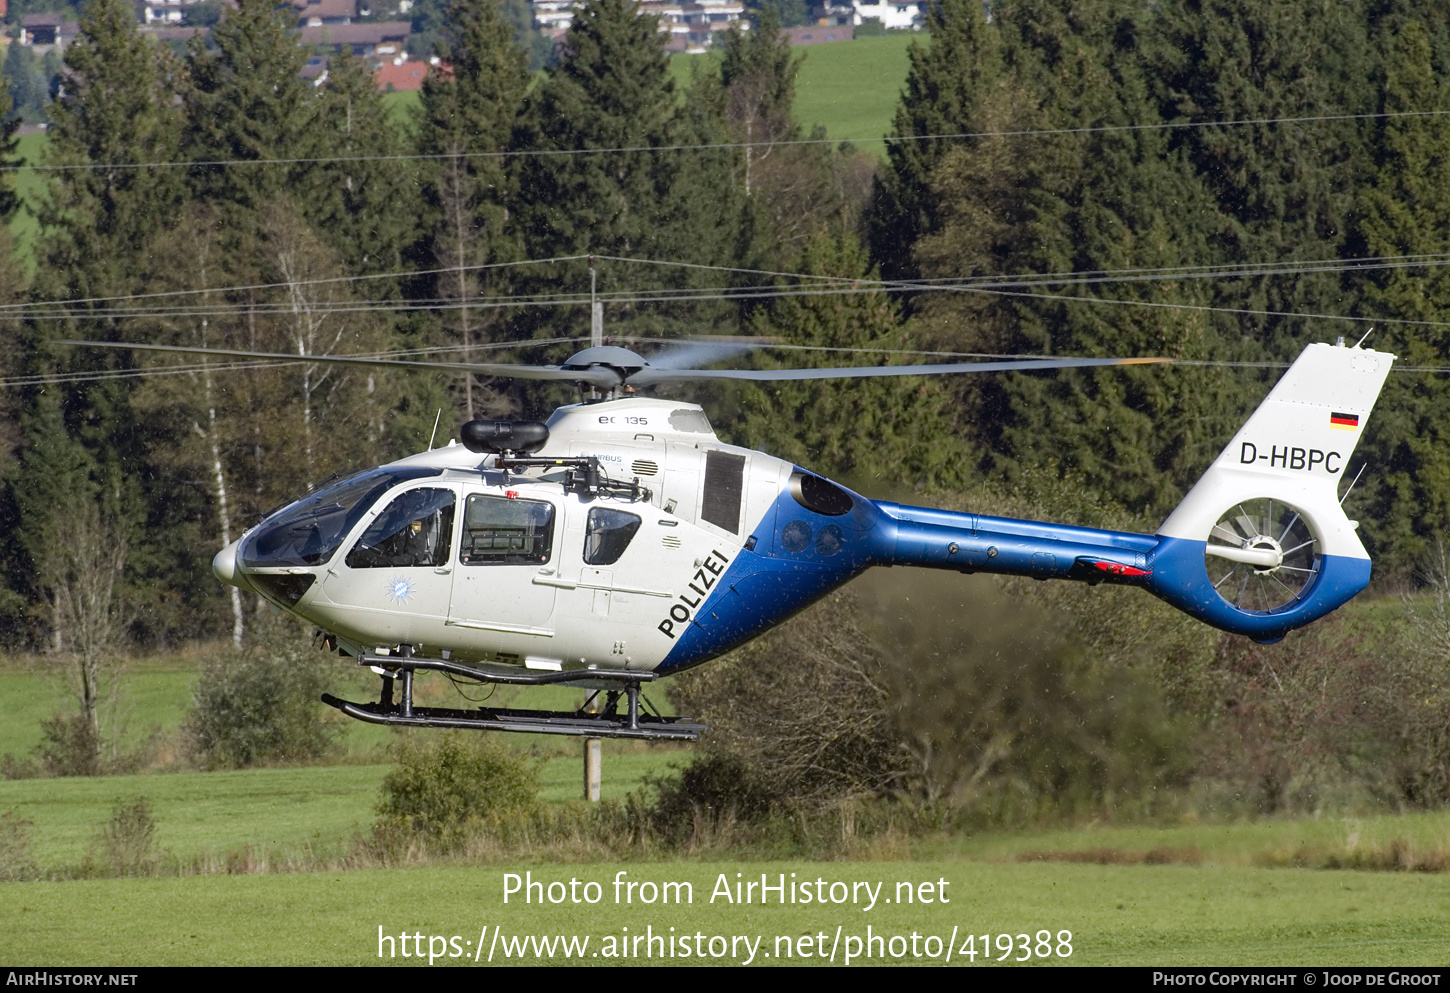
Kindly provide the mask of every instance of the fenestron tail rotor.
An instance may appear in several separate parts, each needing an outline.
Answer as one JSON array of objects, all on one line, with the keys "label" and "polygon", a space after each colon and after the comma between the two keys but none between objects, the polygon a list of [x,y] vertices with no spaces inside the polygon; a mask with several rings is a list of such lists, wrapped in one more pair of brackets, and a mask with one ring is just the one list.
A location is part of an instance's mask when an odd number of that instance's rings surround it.
[{"label": "fenestron tail rotor", "polygon": [[1276,610],[1299,599],[1318,574],[1321,562],[1320,542],[1304,515],[1288,503],[1270,498],[1245,500],[1228,508],[1208,534],[1204,560],[1213,587],[1227,603],[1239,610],[1261,612]]}]

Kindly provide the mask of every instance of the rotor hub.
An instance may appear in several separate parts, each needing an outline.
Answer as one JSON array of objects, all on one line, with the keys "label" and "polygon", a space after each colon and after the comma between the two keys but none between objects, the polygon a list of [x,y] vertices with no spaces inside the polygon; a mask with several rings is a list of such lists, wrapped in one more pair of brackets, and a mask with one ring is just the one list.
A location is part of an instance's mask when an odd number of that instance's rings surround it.
[{"label": "rotor hub", "polygon": [[1250,550],[1262,552],[1272,552],[1276,560],[1273,565],[1257,565],[1253,567],[1255,573],[1265,575],[1277,571],[1283,563],[1283,549],[1279,541],[1269,535],[1257,534],[1245,541],[1243,547]]}]

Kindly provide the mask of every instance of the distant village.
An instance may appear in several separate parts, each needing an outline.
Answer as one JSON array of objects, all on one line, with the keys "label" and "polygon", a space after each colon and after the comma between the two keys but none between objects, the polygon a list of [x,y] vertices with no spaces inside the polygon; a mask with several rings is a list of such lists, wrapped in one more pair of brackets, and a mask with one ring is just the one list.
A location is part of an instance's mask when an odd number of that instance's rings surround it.
[{"label": "distant village", "polygon": [[[372,63],[379,90],[400,92],[420,89],[426,76],[440,62],[434,54],[410,44],[414,26],[412,20],[377,20],[368,0],[292,0],[298,17],[299,41],[314,53],[302,72],[311,79],[325,78],[329,58],[346,50]],[[828,1],[810,8],[808,25],[783,29],[794,46],[853,40],[857,28],[868,24],[873,30],[921,30],[925,20],[925,0],[851,0],[847,3]],[[637,1],[639,12],[658,17],[660,33],[668,35],[665,48],[672,53],[702,53],[712,48],[717,35],[737,27],[748,31],[751,26],[744,0],[698,0],[694,2]],[[162,42],[183,43],[211,28],[187,23],[196,19],[187,15],[206,0],[143,0],[135,5],[142,32]],[[78,23],[57,13],[25,14],[15,41],[33,49],[36,56],[63,49],[77,35]],[[545,38],[556,43],[567,33],[579,0],[530,0],[534,28]],[[414,5],[413,0],[389,0],[395,17],[406,15]],[[5,17],[8,0],[0,0],[0,17]]]}]

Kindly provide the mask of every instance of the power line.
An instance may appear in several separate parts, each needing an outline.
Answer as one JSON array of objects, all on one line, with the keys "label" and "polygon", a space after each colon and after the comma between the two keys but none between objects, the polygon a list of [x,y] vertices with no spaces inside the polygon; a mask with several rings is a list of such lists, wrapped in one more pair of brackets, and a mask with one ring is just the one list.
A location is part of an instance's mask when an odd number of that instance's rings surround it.
[{"label": "power line", "polygon": [[[921,281],[886,281],[681,262],[596,255],[601,261],[758,275],[814,282],[804,287],[763,286],[610,291],[604,302],[637,304],[723,301],[869,292],[958,292],[1103,305],[1149,307],[1254,316],[1346,321],[1354,323],[1388,323],[1424,327],[1446,327],[1450,323],[1386,317],[1351,316],[1119,299],[1009,289],[1050,283],[1079,285],[1150,279],[1232,278],[1443,265],[1450,264],[1450,257],[1439,254],[1199,266],[1110,270],[1011,277],[993,276],[963,277]],[[454,272],[457,267],[413,273],[407,272],[329,278],[301,283],[269,283],[100,298],[9,305],[22,316],[34,319],[151,319],[228,316],[237,310],[199,305],[145,310],[118,308],[97,312],[59,309],[79,304],[136,300]],[[428,301],[340,301],[317,307],[313,313],[338,314],[385,311],[529,307],[582,305],[591,298],[581,292],[511,297],[492,297],[446,301],[439,297]],[[588,256],[578,255],[466,267],[481,269],[577,261]],[[253,313],[285,315],[294,311],[286,304],[268,304],[252,308]]]},{"label": "power line", "polygon": [[527,149],[492,152],[295,157],[268,159],[227,159],[138,163],[83,163],[60,165],[25,165],[0,167],[0,172],[31,170],[38,172],[96,171],[112,169],[232,167],[269,165],[321,165],[337,163],[584,156],[611,154],[652,153],[822,145],[861,144],[880,140],[888,144],[913,142],[1175,130],[1290,124],[1301,124],[1412,117],[1432,117],[1450,114],[1448,110],[1430,110],[1211,121],[1162,122],[1153,124],[1115,125],[1075,128],[943,133],[926,135],[890,135],[861,138],[820,138],[749,142],[730,142],[621,146],[606,148],[570,149]]},{"label": "power line", "polygon": [[421,270],[403,270],[385,273],[320,278],[307,280],[212,287],[99,297],[77,298],[53,301],[26,302],[0,305],[0,313],[36,306],[89,304],[125,300],[146,299],[215,293],[234,293],[248,291],[394,278],[506,268],[528,265],[540,265],[584,259],[588,255],[574,255],[537,260],[523,260]]},{"label": "power line", "polygon": [[[1450,265],[1450,253],[1171,267],[1155,267],[1017,275],[989,275],[894,281],[601,255],[593,256],[602,261],[803,280],[839,287],[841,293],[880,290],[895,292],[1005,288],[1046,284],[1082,284],[1181,279],[1235,278]],[[126,295],[0,304],[0,315],[7,311],[32,319],[113,319],[167,316],[210,316],[236,312],[236,308],[201,304],[145,309],[111,308],[95,311],[70,309],[92,304],[231,293],[456,272],[577,261],[589,256],[577,255],[471,266],[229,286]],[[337,308],[337,312],[356,312],[363,309],[396,311],[426,309],[480,308],[515,305],[577,306],[590,298],[583,290],[557,293],[455,298],[410,298],[406,300],[341,300],[318,305],[318,309]],[[661,288],[647,291],[617,290],[598,294],[606,303],[662,302],[673,297],[684,300],[755,298],[798,294],[796,290],[776,284],[725,287]],[[291,304],[273,302],[245,305],[250,313],[291,313]]]}]

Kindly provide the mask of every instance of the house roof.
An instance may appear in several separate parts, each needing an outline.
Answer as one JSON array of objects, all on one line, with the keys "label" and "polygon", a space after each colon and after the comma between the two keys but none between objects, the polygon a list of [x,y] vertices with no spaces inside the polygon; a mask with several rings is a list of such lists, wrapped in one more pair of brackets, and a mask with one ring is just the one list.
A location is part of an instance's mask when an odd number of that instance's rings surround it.
[{"label": "house roof", "polygon": [[316,17],[326,19],[351,19],[357,16],[357,0],[293,0],[292,4],[301,19]]},{"label": "house roof", "polygon": [[376,45],[387,41],[403,42],[411,32],[411,22],[380,22],[376,23],[306,27],[301,28],[301,39],[304,44],[367,45]]},{"label": "house roof", "polygon": [[389,62],[384,64],[373,74],[378,89],[387,91],[391,86],[392,91],[402,92],[420,89],[431,68],[426,61],[414,60],[396,64]]}]

